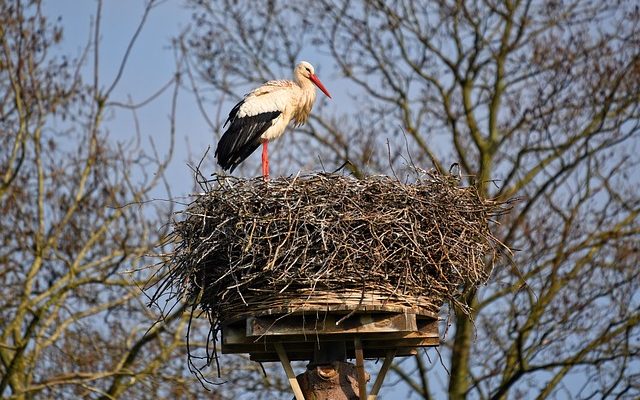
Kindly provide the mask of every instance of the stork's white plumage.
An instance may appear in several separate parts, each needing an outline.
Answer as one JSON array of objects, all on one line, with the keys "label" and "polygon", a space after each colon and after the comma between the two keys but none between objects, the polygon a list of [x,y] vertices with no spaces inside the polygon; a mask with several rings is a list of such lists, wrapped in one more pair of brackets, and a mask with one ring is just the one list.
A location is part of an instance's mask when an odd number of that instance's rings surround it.
[{"label": "stork's white plumage", "polygon": [[294,81],[282,80],[270,81],[246,95],[242,101],[235,105],[229,114],[224,126],[229,125],[219,141],[215,154],[219,165],[225,170],[233,170],[262,144],[263,148],[262,159],[262,173],[266,180],[269,175],[268,148],[268,142],[281,136],[292,119],[296,126],[306,123],[316,97],[315,85],[331,99],[331,96],[315,74],[313,66],[305,61],[301,61],[294,70]]}]

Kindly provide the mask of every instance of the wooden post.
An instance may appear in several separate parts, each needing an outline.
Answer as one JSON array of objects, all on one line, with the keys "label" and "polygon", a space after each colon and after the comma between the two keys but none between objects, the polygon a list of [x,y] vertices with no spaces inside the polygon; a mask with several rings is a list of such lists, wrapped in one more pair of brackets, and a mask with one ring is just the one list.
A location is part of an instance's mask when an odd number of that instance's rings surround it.
[{"label": "wooden post", "polygon": [[371,392],[366,400],[376,400],[377,396],[382,385],[385,377],[391,365],[396,354],[396,350],[393,349],[388,351],[386,355],[382,366],[377,376],[373,386]]},{"label": "wooden post", "polygon": [[277,352],[281,362],[284,368],[290,384],[294,392],[296,400],[305,400],[305,398],[298,382],[295,374],[290,364],[289,360],[283,347],[281,343],[274,343],[274,346]]},{"label": "wooden post", "polygon": [[367,400],[367,395],[366,386],[367,382],[364,367],[364,356],[361,339],[357,337],[354,338],[354,342],[356,361],[356,368],[358,380],[359,390],[359,398],[362,400]]}]

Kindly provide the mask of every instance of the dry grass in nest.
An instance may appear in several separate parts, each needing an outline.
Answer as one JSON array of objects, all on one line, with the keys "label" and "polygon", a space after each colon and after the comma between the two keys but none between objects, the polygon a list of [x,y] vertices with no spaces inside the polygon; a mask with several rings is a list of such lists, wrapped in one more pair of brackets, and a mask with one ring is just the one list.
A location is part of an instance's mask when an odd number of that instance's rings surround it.
[{"label": "dry grass in nest", "polygon": [[485,283],[490,275],[501,245],[490,231],[490,220],[509,209],[509,204],[481,198],[474,187],[461,187],[457,177],[421,171],[413,183],[404,183],[390,177],[374,176],[359,180],[349,176],[321,173],[264,181],[260,178],[247,180],[217,175],[173,223],[174,251],[167,263],[167,273],[160,291],[171,291],[183,301],[204,311],[211,321],[213,338],[224,321],[242,315],[259,313],[278,307],[304,306],[341,293],[363,293],[359,300],[361,305],[366,293],[374,293],[376,301],[436,314],[444,301],[457,304],[461,290]]}]

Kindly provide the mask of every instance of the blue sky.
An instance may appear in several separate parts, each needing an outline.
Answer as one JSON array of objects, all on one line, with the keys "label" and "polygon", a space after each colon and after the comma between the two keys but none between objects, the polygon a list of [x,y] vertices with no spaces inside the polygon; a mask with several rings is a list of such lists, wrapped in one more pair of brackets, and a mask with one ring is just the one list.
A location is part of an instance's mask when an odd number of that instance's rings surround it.
[{"label": "blue sky", "polygon": [[[152,10],[136,42],[121,79],[110,100],[126,103],[130,97],[134,103],[145,99],[155,92],[169,80],[175,70],[175,59],[171,44],[172,39],[189,27],[191,14],[182,1],[176,0],[162,1]],[[209,145],[215,150],[216,135],[206,123],[197,107],[193,95],[183,89],[178,98],[176,145],[174,156],[167,175],[172,185],[172,196],[184,196],[192,191],[192,174],[187,165],[190,156],[199,159]],[[144,12],[144,1],[109,0],[104,2],[102,12],[99,72],[102,88],[108,87],[114,79],[130,39],[134,33]],[[96,1],[57,0],[44,2],[45,12],[52,21],[60,17],[64,32],[63,40],[59,51],[69,55],[79,57],[88,41],[96,10]],[[161,152],[169,148],[169,115],[172,92],[168,90],[153,102],[137,111],[137,115],[144,142],[148,145],[151,136]],[[348,87],[339,76],[330,73],[330,59],[307,49],[301,55],[318,66],[320,77],[334,98],[326,105],[331,109],[348,106]],[[119,140],[126,140],[134,134],[134,118],[129,110],[117,109],[106,118],[106,125],[112,138]],[[84,69],[85,79],[93,80],[93,61],[91,56]],[[275,157],[282,142],[277,141],[270,148]],[[215,117],[215,110],[206,110],[211,118]]]},{"label": "blue sky", "polygon": [[[130,98],[134,103],[144,100],[170,80],[175,70],[175,61],[170,41],[189,25],[190,13],[177,1],[166,1],[153,9],[132,51],[121,79],[110,100],[126,103]],[[102,13],[99,68],[101,87],[108,87],[114,79],[130,39],[134,33],[143,14],[144,6],[143,1],[117,0],[104,1]],[[213,135],[195,106],[189,93],[181,91],[178,104],[175,154],[168,172],[174,195],[183,196],[191,191],[191,174],[186,164],[188,156],[188,145],[196,155],[213,142]],[[58,0],[44,2],[45,13],[53,20],[60,17],[64,32],[63,41],[58,51],[76,57],[80,56],[89,39],[92,19],[95,19],[96,5],[95,1]],[[169,148],[169,115],[172,93],[168,90],[154,101],[137,112],[144,143],[148,144],[151,136],[161,152]],[[134,133],[134,121],[131,111],[116,108],[113,113],[108,114],[105,122],[110,135],[114,140],[128,140]],[[91,57],[84,69],[85,79],[93,80],[93,61]]]}]

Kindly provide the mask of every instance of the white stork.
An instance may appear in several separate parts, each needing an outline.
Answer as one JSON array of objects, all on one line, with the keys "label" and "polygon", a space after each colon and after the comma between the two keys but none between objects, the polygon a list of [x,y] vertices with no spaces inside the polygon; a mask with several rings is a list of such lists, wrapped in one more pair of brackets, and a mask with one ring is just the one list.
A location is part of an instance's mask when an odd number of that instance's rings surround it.
[{"label": "white stork", "polygon": [[269,178],[268,142],[281,136],[292,118],[295,126],[303,125],[307,121],[316,97],[314,84],[326,95],[331,98],[327,90],[314,73],[314,67],[306,61],[302,61],[294,68],[294,81],[282,80],[269,81],[249,93],[237,104],[232,109],[223,127],[230,124],[218,143],[215,155],[220,166],[225,170],[233,170],[262,144],[262,172],[265,180]]}]

